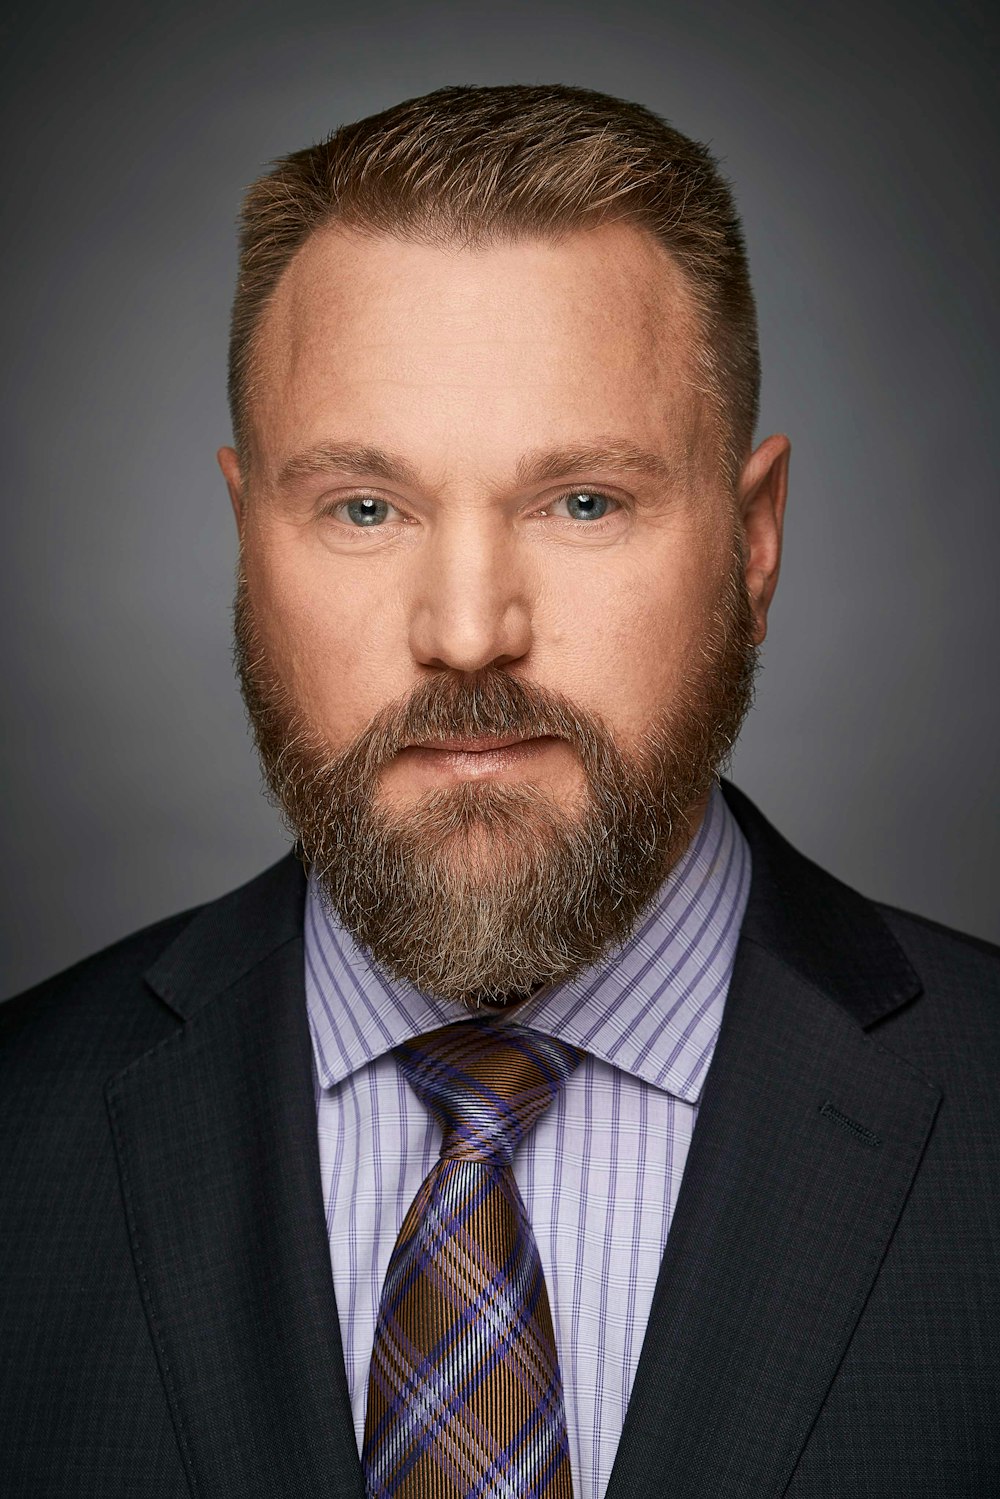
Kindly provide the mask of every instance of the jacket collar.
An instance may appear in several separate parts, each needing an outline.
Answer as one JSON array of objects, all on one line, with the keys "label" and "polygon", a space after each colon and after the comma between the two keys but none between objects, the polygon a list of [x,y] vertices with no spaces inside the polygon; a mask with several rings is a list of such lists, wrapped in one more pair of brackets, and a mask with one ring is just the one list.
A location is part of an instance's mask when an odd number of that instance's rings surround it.
[{"label": "jacket collar", "polygon": [[183,1021],[191,1018],[219,996],[227,992],[284,945],[302,937],[306,875],[294,849],[254,879],[217,900],[200,907],[180,933],[143,976],[151,988]]},{"label": "jacket collar", "polygon": [[793,848],[747,797],[729,782],[723,782],[724,794],[751,847],[753,876],[741,937],[776,954],[803,979],[834,999],[865,1029],[917,996],[922,988],[919,977],[873,904]]}]

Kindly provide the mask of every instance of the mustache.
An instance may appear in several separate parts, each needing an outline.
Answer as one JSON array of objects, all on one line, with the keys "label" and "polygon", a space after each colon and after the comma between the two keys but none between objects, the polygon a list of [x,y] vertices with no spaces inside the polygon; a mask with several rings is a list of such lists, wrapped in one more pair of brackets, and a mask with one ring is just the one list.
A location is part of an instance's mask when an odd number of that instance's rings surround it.
[{"label": "mustache", "polygon": [[482,736],[554,737],[565,740],[578,750],[586,763],[593,763],[611,736],[598,715],[580,709],[567,698],[513,676],[501,668],[488,666],[473,674],[443,673],[418,685],[416,689],[380,710],[343,755],[368,779],[407,745],[430,740]]}]

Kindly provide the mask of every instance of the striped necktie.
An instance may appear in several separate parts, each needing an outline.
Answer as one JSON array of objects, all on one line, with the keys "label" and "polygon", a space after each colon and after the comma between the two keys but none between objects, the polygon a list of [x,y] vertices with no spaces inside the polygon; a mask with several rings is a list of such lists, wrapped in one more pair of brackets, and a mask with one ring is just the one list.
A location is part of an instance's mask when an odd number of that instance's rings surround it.
[{"label": "striped necktie", "polygon": [[521,1139],[550,1105],[583,1055],[577,1048],[519,1025],[476,1020],[457,1023],[408,1041],[394,1052],[404,1076],[444,1129],[440,1157],[420,1187],[403,1223],[386,1272],[372,1352],[362,1461],[370,1499],[569,1499],[572,1493],[563,1393],[550,1308],[536,1242],[510,1164]]}]

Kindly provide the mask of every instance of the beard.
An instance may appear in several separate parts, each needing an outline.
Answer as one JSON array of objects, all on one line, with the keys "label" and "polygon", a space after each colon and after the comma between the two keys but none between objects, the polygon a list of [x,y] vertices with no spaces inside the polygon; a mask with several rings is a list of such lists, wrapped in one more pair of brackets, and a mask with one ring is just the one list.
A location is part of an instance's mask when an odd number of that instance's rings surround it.
[{"label": "beard", "polygon": [[[566,981],[623,945],[692,838],[692,817],[727,761],[751,702],[758,658],[740,548],[734,537],[731,569],[700,646],[673,701],[656,712],[636,749],[625,752],[600,716],[492,665],[472,675],[442,670],[403,699],[387,704],[347,748],[335,753],[293,699],[262,645],[241,560],[235,605],[235,664],[270,798],[279,809],[328,907],[385,973],[424,992],[473,1009],[511,1005],[549,984]],[[392,809],[379,800],[379,773],[407,743],[475,736],[555,736],[576,749],[585,775],[583,805],[567,811],[537,785],[468,781],[429,792],[404,809]]]}]

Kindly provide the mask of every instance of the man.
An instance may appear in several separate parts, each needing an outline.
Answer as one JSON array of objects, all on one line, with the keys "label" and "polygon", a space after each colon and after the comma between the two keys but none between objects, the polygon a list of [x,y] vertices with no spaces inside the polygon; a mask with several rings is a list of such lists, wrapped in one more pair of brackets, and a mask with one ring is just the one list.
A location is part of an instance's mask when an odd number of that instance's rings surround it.
[{"label": "man", "polygon": [[445,89],[355,124],[284,160],[247,195],[230,354],[234,446],[219,453],[241,542],[236,622],[238,671],[269,786],[296,839],[296,852],[237,892],[139,933],[2,1008],[4,1492],[23,1495],[204,1495],[887,1496],[992,1494],[998,1485],[997,954],[985,944],[867,901],[797,854],[719,773],[744,717],[778,574],[790,444],[780,435],[755,443],[758,366],[753,302],[735,209],[708,153],[638,106],[565,86]]}]

